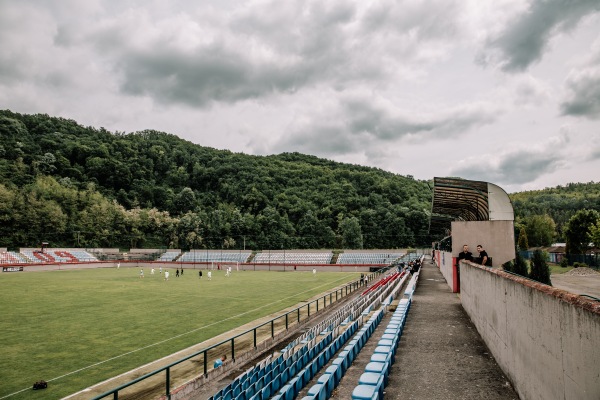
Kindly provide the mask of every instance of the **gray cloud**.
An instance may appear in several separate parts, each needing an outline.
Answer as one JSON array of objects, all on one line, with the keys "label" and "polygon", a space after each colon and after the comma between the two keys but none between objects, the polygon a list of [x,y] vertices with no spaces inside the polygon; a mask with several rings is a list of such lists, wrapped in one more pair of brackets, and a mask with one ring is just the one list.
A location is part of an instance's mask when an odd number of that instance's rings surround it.
[{"label": "gray cloud", "polygon": [[600,68],[596,65],[584,69],[573,71],[570,73],[566,81],[567,95],[560,106],[562,115],[582,116],[592,119],[600,119]]},{"label": "gray cloud", "polygon": [[402,35],[410,36],[415,40],[436,40],[440,39],[447,41],[461,30],[459,20],[461,12],[461,2],[453,0],[432,0],[416,2],[404,2],[399,6],[395,0],[384,0],[372,3],[365,13],[362,24],[365,31],[386,34],[392,31]]},{"label": "gray cloud", "polygon": [[292,147],[296,151],[305,151],[310,153],[331,156],[365,151],[392,143],[405,138],[414,141],[423,141],[429,138],[442,138],[447,139],[459,136],[476,127],[492,123],[501,111],[495,107],[485,104],[470,104],[423,114],[400,109],[379,98],[360,94],[342,96],[336,106],[307,117],[305,121],[274,145],[274,151],[283,151]]},{"label": "gray cloud", "polygon": [[533,0],[527,11],[512,21],[497,37],[491,38],[488,44],[488,50],[499,52],[499,62],[503,70],[511,72],[525,70],[532,64],[540,60],[551,38],[558,33],[571,31],[583,17],[600,11],[600,3],[596,0],[573,0],[566,2],[562,0]]},{"label": "gray cloud", "polygon": [[561,152],[552,150],[559,146],[565,146],[569,140],[567,136],[562,135],[557,138],[549,138],[543,148],[518,149],[497,154],[485,154],[460,161],[457,166],[450,171],[450,175],[504,184],[523,184],[535,181],[542,176],[555,172],[566,163]]},{"label": "gray cloud", "polygon": [[596,160],[600,160],[600,147],[595,149],[589,154],[588,160],[592,161]]},{"label": "gray cloud", "polygon": [[276,93],[288,93],[322,84],[341,88],[353,82],[381,79],[382,73],[376,66],[367,62],[363,64],[351,44],[355,38],[350,28],[356,10],[344,2],[334,2],[325,7],[319,2],[298,2],[282,3],[248,7],[222,20],[207,20],[205,16],[195,20],[187,20],[182,27],[172,27],[176,21],[164,22],[173,32],[169,35],[148,35],[146,31],[152,30],[150,21],[141,21],[134,29],[124,20],[104,25],[90,35],[97,48],[106,52],[121,76],[121,89],[128,94],[149,96],[160,102],[204,106],[214,101],[230,102],[266,96]]}]

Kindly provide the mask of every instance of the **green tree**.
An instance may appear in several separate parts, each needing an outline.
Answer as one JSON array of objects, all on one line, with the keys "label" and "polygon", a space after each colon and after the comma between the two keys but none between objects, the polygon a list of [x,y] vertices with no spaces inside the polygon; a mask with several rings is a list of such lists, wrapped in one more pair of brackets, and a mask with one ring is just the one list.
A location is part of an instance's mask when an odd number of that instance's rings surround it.
[{"label": "green tree", "polygon": [[567,245],[567,254],[585,254],[590,240],[589,233],[590,227],[597,223],[600,218],[600,213],[595,210],[584,209],[577,212],[569,221],[565,230],[566,241]]},{"label": "green tree", "polygon": [[529,245],[533,247],[548,246],[550,245],[555,234],[556,225],[552,218],[546,214],[544,215],[534,215],[525,219],[527,237]]},{"label": "green tree", "polygon": [[590,240],[594,245],[596,247],[600,247],[600,218],[595,224],[591,224],[588,229],[588,236]]},{"label": "green tree", "polygon": [[551,285],[550,275],[550,271],[546,261],[546,257],[545,253],[539,250],[535,250],[531,262],[531,270],[529,276],[530,279],[549,285]]},{"label": "green tree", "polygon": [[342,243],[344,248],[353,249],[361,249],[363,246],[361,227],[359,221],[356,217],[347,217],[343,218],[340,224],[340,232],[342,239]]},{"label": "green tree", "polygon": [[524,226],[521,226],[519,233],[518,240],[518,250],[527,250],[529,247],[528,239],[526,231]]},{"label": "green tree", "polygon": [[176,209],[178,213],[183,214],[190,211],[194,210],[197,204],[196,197],[194,192],[190,187],[185,187],[176,195],[173,202]]}]

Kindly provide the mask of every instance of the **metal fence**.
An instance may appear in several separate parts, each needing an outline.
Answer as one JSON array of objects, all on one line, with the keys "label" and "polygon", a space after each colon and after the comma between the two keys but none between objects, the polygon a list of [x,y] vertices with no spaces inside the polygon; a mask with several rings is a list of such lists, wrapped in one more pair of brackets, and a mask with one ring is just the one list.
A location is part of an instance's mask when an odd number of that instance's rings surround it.
[{"label": "metal fence", "polygon": [[[600,269],[600,264],[599,255],[594,253],[590,254],[576,254],[554,253],[543,252],[546,256],[546,261],[558,264],[565,258],[568,260],[568,264],[572,265],[576,262],[580,263],[584,263],[588,266],[595,269]],[[532,259],[534,251],[519,251],[519,253],[523,258],[528,259]]]}]

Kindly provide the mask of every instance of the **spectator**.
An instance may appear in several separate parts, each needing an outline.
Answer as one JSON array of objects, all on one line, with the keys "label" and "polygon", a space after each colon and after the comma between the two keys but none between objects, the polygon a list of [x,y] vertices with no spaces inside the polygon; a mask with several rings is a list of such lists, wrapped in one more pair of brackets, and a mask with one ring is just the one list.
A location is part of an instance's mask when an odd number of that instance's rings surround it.
[{"label": "spectator", "polygon": [[457,265],[460,265],[460,261],[464,259],[465,260],[469,261],[473,261],[473,256],[471,252],[470,252],[467,244],[464,244],[463,247],[463,251],[459,253],[458,259],[457,261]]},{"label": "spectator", "polygon": [[224,355],[219,359],[215,360],[214,365],[213,363],[213,368],[216,368],[214,369],[221,367],[226,359],[226,355]]},{"label": "spectator", "polygon": [[483,248],[481,244],[477,245],[477,250],[479,253],[479,257],[477,261],[480,265],[487,266],[488,262],[488,255],[487,253]]}]

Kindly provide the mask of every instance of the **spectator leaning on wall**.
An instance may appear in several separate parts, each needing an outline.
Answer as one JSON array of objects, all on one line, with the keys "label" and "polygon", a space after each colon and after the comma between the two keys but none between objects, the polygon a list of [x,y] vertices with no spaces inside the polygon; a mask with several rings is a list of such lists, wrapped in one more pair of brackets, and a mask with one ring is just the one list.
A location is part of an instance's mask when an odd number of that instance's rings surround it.
[{"label": "spectator leaning on wall", "polygon": [[479,253],[479,258],[477,259],[477,263],[484,266],[489,266],[488,263],[488,255],[487,253],[483,248],[481,244],[477,245],[477,250]]}]

